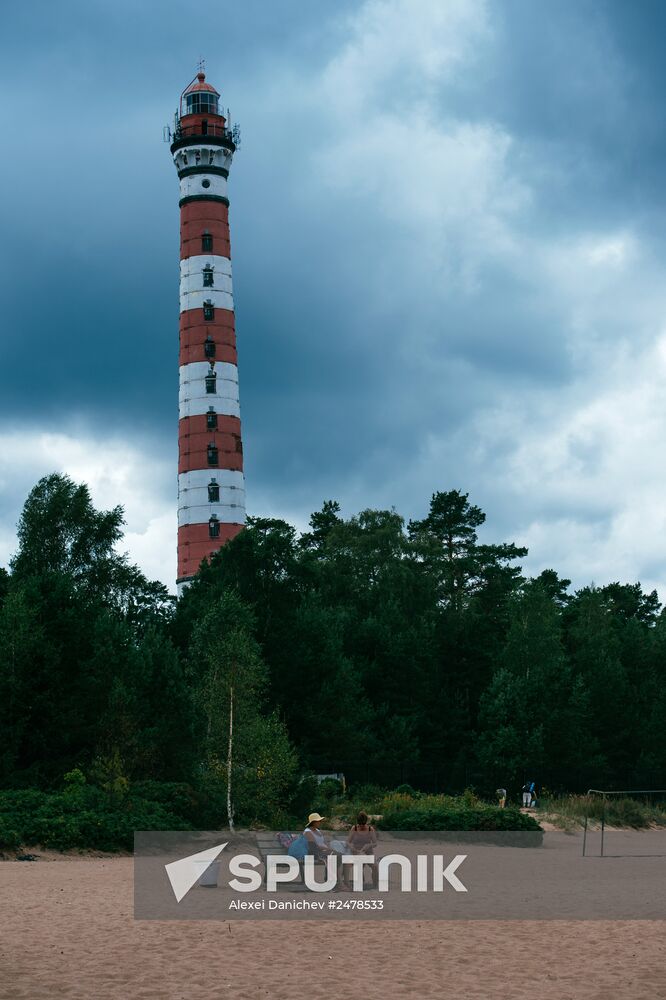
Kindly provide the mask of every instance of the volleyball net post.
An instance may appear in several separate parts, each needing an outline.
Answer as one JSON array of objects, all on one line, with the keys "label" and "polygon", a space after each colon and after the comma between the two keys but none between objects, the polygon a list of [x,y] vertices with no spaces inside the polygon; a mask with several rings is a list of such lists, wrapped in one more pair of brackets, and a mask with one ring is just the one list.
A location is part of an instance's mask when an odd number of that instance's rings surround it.
[{"label": "volleyball net post", "polygon": [[[662,797],[666,801],[666,789],[650,789],[610,790],[588,789],[586,796],[589,800],[593,796],[598,795],[602,797],[600,824],[600,850],[599,857],[605,857],[605,837],[607,802],[609,796],[622,797],[630,799],[637,796],[652,797]],[[585,813],[583,831],[582,856],[587,856],[587,846],[590,812],[589,807]]]}]

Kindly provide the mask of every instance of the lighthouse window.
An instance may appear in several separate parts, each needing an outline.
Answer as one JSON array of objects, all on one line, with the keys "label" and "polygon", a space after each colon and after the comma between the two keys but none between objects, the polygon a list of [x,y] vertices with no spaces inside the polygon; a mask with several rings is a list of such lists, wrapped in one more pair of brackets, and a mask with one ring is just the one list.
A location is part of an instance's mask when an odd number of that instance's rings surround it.
[{"label": "lighthouse window", "polygon": [[207,394],[211,394],[216,392],[216,374],[212,369],[205,377],[205,385]]},{"label": "lighthouse window", "polygon": [[215,538],[219,537],[220,533],[220,525],[218,520],[216,517],[212,517],[209,521],[209,537]]},{"label": "lighthouse window", "polygon": [[204,233],[202,236],[202,252],[212,252],[213,248],[213,239],[212,235],[208,233]]},{"label": "lighthouse window", "polygon": [[217,413],[211,408],[207,413],[207,429],[211,430],[217,428],[218,421],[217,420]]},{"label": "lighthouse window", "polygon": [[212,338],[209,335],[204,343],[204,352],[206,358],[214,358],[216,354],[216,345]]},{"label": "lighthouse window", "polygon": [[218,114],[218,100],[217,95],[208,92],[196,92],[186,95],[186,108],[188,114]]},{"label": "lighthouse window", "polygon": [[213,287],[213,269],[209,267],[203,268],[203,283],[204,287]]},{"label": "lighthouse window", "polygon": [[208,501],[212,503],[215,502],[219,502],[220,498],[220,489],[219,485],[215,480],[211,480],[211,481],[208,485]]},{"label": "lighthouse window", "polygon": [[202,187],[207,189],[208,188],[210,187],[210,180],[206,179],[205,178],[202,182]]},{"label": "lighthouse window", "polygon": [[218,466],[218,450],[216,446],[212,443],[208,445],[207,452],[207,460],[209,466]]},{"label": "lighthouse window", "polygon": [[214,319],[214,315],[215,311],[213,303],[209,299],[209,301],[204,302],[203,306],[204,320],[209,321]]}]

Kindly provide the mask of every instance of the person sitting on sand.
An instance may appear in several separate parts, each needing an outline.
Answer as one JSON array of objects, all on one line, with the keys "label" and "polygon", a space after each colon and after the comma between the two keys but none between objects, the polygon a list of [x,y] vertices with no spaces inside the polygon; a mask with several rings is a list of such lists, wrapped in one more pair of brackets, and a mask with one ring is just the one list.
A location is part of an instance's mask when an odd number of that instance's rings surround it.
[{"label": "person sitting on sand", "polygon": [[[369,816],[364,810],[357,814],[357,822],[351,828],[347,842],[351,854],[359,854],[374,855],[377,847],[377,835],[375,827],[369,824]],[[372,877],[372,885],[375,889],[378,885],[378,866],[376,862],[370,866]]]},{"label": "person sitting on sand", "polygon": [[324,818],[318,812],[312,812],[308,818],[308,823],[303,832],[305,838],[308,844],[308,852],[315,856],[315,860],[324,860],[330,855],[335,855],[337,863],[337,877],[336,890],[347,890],[351,889],[345,882],[340,853],[326,843],[324,835],[320,830],[320,825]]}]

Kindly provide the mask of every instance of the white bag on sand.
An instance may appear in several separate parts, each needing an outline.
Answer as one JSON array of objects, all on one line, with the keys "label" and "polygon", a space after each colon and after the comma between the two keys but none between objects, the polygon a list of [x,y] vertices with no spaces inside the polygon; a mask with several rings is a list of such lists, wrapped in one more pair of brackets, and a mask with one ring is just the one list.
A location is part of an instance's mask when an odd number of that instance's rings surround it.
[{"label": "white bag on sand", "polygon": [[214,861],[211,863],[204,862],[201,864],[206,864],[207,866],[198,880],[197,885],[201,887],[217,887],[220,867],[220,861]]}]

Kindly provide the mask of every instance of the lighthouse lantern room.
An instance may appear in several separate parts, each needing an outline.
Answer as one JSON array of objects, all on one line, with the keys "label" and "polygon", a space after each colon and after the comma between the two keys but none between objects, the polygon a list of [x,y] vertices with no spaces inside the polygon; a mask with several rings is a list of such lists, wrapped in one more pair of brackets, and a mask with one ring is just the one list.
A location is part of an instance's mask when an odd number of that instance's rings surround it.
[{"label": "lighthouse lantern room", "polygon": [[238,129],[231,129],[219,109],[220,94],[206,80],[202,70],[182,93],[170,147],[180,182],[180,351],[178,509],[178,593],[193,579],[200,565],[242,529],[245,521],[245,498],[228,213],[227,181],[232,158],[238,144]]}]

